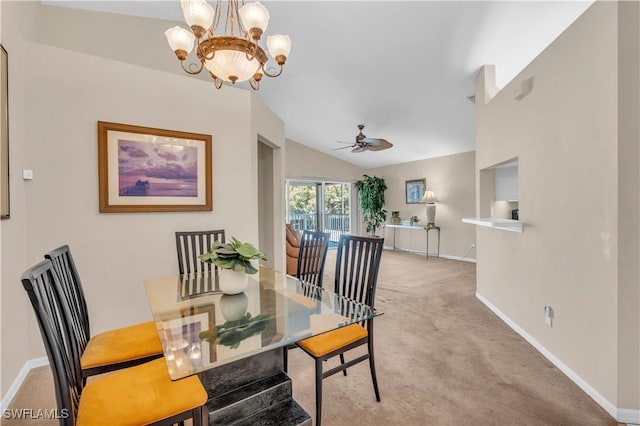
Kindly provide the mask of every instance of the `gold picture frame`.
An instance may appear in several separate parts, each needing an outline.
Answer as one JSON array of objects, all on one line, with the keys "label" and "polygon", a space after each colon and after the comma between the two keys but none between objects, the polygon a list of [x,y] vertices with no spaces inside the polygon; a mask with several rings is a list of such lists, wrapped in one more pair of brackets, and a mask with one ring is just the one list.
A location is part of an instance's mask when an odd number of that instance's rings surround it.
[{"label": "gold picture frame", "polygon": [[212,137],[209,135],[98,121],[99,208],[101,213],[171,212],[191,211],[212,211]]},{"label": "gold picture frame", "polygon": [[8,55],[4,47],[0,45],[1,57],[0,62],[0,219],[6,219],[10,218],[10,188],[9,179],[10,175],[9,166],[9,144],[8,121]]}]

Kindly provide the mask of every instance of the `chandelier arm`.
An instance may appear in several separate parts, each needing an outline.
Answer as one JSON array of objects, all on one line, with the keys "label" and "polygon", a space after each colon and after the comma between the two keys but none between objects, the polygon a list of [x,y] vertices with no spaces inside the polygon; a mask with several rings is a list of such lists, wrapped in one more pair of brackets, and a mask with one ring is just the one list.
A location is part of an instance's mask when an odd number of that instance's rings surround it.
[{"label": "chandelier arm", "polygon": [[283,65],[279,65],[279,67],[280,67],[278,72],[274,74],[269,73],[266,68],[266,63],[262,65],[262,70],[264,75],[265,75],[272,78],[277,77],[282,74],[284,66]]},{"label": "chandelier arm", "polygon": [[222,0],[217,0],[215,8],[214,22],[213,22],[211,27],[209,31],[210,37],[213,37],[214,34],[217,29],[219,24],[222,7]]},{"label": "chandelier arm", "polygon": [[182,69],[187,73],[193,75],[199,74],[203,69],[204,67],[204,62],[201,61],[199,66],[195,63],[194,62],[190,63],[186,68],[185,65],[185,61],[180,61]]},{"label": "chandelier arm", "polygon": [[258,91],[259,89],[259,81],[256,81],[255,78],[253,78],[249,80],[250,87],[255,91]]},{"label": "chandelier arm", "polygon": [[246,58],[248,61],[252,61],[256,56],[257,48],[257,43],[251,42],[250,41],[250,46],[248,50],[245,52],[246,56]]},{"label": "chandelier arm", "polygon": [[215,85],[216,89],[220,89],[221,88],[223,84],[223,80],[217,77],[214,80],[214,87]]},{"label": "chandelier arm", "polygon": [[199,59],[203,62],[207,60],[212,60],[215,55],[216,50],[212,43],[209,41],[213,40],[210,38],[203,41],[198,44],[196,53]]}]

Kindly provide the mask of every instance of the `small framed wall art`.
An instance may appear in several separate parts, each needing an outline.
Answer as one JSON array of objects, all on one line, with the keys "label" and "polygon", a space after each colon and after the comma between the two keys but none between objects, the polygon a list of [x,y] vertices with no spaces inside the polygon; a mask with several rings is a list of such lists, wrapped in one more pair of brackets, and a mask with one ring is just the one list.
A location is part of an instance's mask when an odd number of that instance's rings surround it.
[{"label": "small framed wall art", "polygon": [[425,191],[426,185],[426,179],[417,179],[415,180],[408,180],[405,182],[406,190],[406,204],[416,204],[420,203]]},{"label": "small framed wall art", "polygon": [[0,132],[0,215],[1,219],[7,219],[10,217],[9,172],[9,144],[8,121],[8,56],[6,50],[0,45]]}]

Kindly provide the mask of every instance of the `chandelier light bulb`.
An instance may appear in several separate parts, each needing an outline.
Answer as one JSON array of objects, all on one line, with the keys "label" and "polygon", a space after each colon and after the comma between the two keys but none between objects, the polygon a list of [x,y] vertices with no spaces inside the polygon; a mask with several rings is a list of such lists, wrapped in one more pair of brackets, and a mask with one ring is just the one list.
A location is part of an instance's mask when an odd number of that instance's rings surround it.
[{"label": "chandelier light bulb", "polygon": [[194,46],[195,37],[191,32],[178,26],[175,26],[165,31],[165,35],[170,47],[176,54],[180,60],[184,60],[189,53],[190,53]]},{"label": "chandelier light bulb", "polygon": [[251,33],[253,29],[258,29],[260,30],[258,38],[266,31],[270,17],[268,10],[259,2],[249,3],[239,9],[239,14],[242,25],[247,31]]},{"label": "chandelier light bulb", "polygon": [[267,46],[270,54],[278,63],[280,65],[284,64],[285,60],[289,55],[291,47],[291,38],[287,35],[272,35],[267,38]]},{"label": "chandelier light bulb", "polygon": [[214,19],[215,11],[213,7],[205,0],[181,0],[181,4],[185,20],[191,28],[196,27],[205,30],[211,27]]}]

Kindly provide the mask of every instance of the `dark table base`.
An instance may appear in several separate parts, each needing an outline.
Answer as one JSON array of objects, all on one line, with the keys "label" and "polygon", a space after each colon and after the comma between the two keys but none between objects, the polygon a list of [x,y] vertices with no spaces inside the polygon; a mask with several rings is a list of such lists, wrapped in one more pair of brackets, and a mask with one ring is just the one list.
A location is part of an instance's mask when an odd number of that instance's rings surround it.
[{"label": "dark table base", "polygon": [[311,418],[293,398],[290,378],[284,373],[282,351],[287,349],[280,348],[266,352],[203,372],[200,377],[209,395],[209,400],[207,404],[210,425],[272,425],[311,426]]}]

